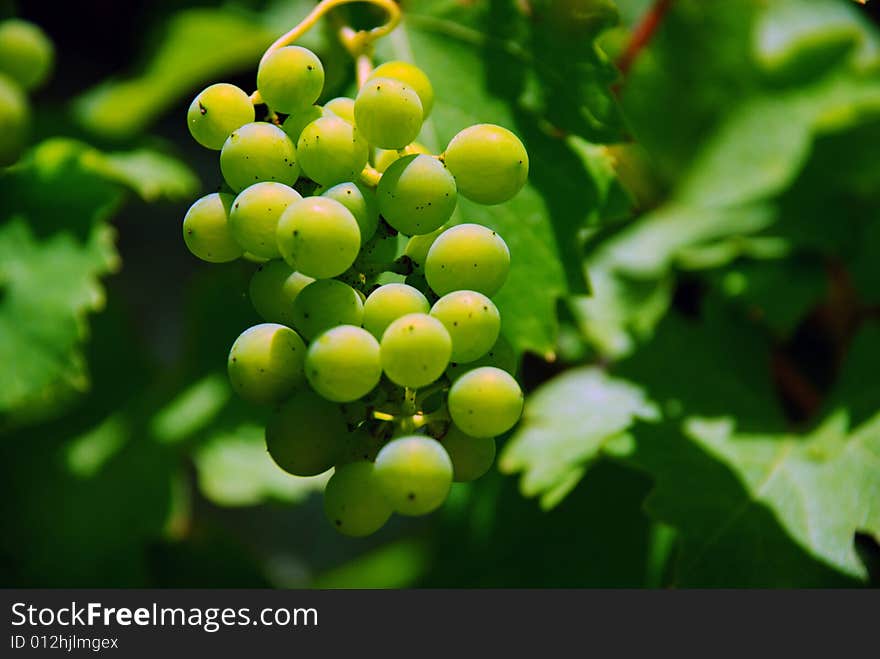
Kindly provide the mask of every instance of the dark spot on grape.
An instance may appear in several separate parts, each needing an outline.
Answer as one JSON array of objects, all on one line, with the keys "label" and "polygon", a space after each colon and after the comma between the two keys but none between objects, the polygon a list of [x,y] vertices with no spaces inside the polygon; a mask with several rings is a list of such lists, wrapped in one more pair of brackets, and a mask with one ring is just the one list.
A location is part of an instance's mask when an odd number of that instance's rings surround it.
[{"label": "dark spot on grape", "polygon": [[335,523],[337,526],[341,526],[342,524],[341,520],[337,519],[336,518]]},{"label": "dark spot on grape", "polygon": [[199,105],[199,110],[202,115],[208,114],[207,113],[207,109],[200,101],[198,105]]},{"label": "dark spot on grape", "polygon": [[234,205],[235,208],[238,209],[240,205],[240,202],[236,202]]},{"label": "dark spot on grape", "polygon": [[313,69],[312,65],[307,65],[307,69],[308,71],[312,71]]},{"label": "dark spot on grape", "polygon": [[415,494],[411,492],[410,492],[407,497],[410,501],[414,500],[415,498]]},{"label": "dark spot on grape", "polygon": [[264,368],[260,368],[260,372],[262,373],[266,371],[265,370]]},{"label": "dark spot on grape", "polygon": [[236,356],[235,358],[234,356],[232,359],[233,362],[236,362],[237,360]]},{"label": "dark spot on grape", "polygon": [[304,317],[305,319],[309,319],[310,318],[310,314],[308,313],[304,313]]},{"label": "dark spot on grape", "polygon": [[483,307],[483,311],[488,311],[488,307],[484,305]]},{"label": "dark spot on grape", "polygon": [[458,322],[456,321],[454,321],[453,324],[456,328],[458,326]]},{"label": "dark spot on grape", "polygon": [[194,234],[192,229],[188,229],[187,233],[190,235]]}]

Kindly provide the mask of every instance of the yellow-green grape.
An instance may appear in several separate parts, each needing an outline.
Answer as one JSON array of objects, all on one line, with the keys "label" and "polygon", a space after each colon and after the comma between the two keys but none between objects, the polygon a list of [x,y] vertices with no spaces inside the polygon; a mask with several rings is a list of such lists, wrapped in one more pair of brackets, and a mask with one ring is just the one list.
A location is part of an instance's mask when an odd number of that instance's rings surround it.
[{"label": "yellow-green grape", "polygon": [[336,466],[363,461],[374,461],[378,452],[384,444],[384,439],[361,429],[350,433],[346,439],[341,453],[337,460]]},{"label": "yellow-green grape", "polygon": [[0,73],[0,167],[9,165],[17,161],[25,146],[30,129],[29,108],[27,98],[18,84],[6,76]]},{"label": "yellow-green grape", "polygon": [[381,449],[375,460],[375,472],[382,490],[394,511],[404,515],[424,515],[440,507],[447,498],[453,478],[453,466],[449,456],[439,442],[426,436],[413,435],[394,439]]},{"label": "yellow-green grape", "polygon": [[452,424],[440,442],[450,457],[453,467],[453,479],[457,482],[466,482],[475,480],[485,474],[493,464],[496,452],[496,443],[493,437],[470,437]]},{"label": "yellow-green grape", "polygon": [[474,361],[466,363],[460,363],[452,360],[445,374],[453,382],[466,372],[484,366],[491,366],[502,369],[512,375],[516,374],[517,363],[516,354],[513,348],[503,335],[499,335],[498,339],[486,354]]},{"label": "yellow-green grape", "polygon": [[321,195],[338,201],[351,212],[358,224],[361,236],[361,243],[364,244],[374,236],[378,225],[379,211],[374,192],[363,184],[351,182],[345,182],[336,185],[324,191]]},{"label": "yellow-green grape", "polygon": [[337,468],[324,490],[324,509],[329,522],[342,534],[354,537],[363,537],[376,532],[387,522],[392,512],[391,506],[384,496],[377,480],[373,463],[364,461],[350,463]]},{"label": "yellow-green grape", "polygon": [[324,104],[324,108],[338,117],[351,124],[354,124],[354,99],[343,97],[338,97],[328,101]]},{"label": "yellow-green grape", "polygon": [[281,183],[267,181],[254,184],[246,188],[236,196],[229,217],[229,225],[233,237],[245,250],[256,256],[269,259],[278,258],[280,254],[277,243],[277,228],[280,217],[290,204],[302,199],[301,195],[289,186]]},{"label": "yellow-green grape", "polygon": [[388,78],[374,78],[365,83],[358,93],[355,102],[354,110],[356,126],[363,136],[373,145],[385,149],[400,149],[408,145],[418,136],[422,122],[422,107],[417,93],[409,86],[399,81]]},{"label": "yellow-green grape", "polygon": [[321,106],[311,105],[304,109],[288,116],[282,124],[281,128],[291,139],[296,144],[303,130],[312,122],[324,116],[325,113]]},{"label": "yellow-green grape", "polygon": [[231,133],[246,124],[254,122],[255,114],[253,105],[248,95],[237,86],[225,83],[219,83],[207,87],[195,97],[188,109],[187,122],[191,134],[198,143],[207,148],[220,151]]},{"label": "yellow-green grape", "polygon": [[441,322],[425,313],[412,313],[401,317],[391,323],[381,337],[381,356],[382,366],[389,379],[400,386],[416,388],[428,385],[435,381],[443,374],[450,360],[452,349],[452,343],[448,332]]},{"label": "yellow-green grape", "polygon": [[286,46],[265,55],[259,65],[257,76],[257,87],[264,102],[273,110],[284,113],[293,114],[315,103],[321,93],[324,83],[324,70],[319,58],[311,50],[298,46]]},{"label": "yellow-green grape", "polygon": [[510,266],[510,252],[504,240],[494,231],[482,225],[469,223],[455,226],[442,233],[431,245],[425,263],[425,274],[430,287],[440,296],[455,290],[473,290],[490,297],[498,291],[506,280]]},{"label": "yellow-green grape", "polygon": [[294,330],[278,324],[264,323],[245,330],[234,342],[228,358],[228,374],[233,388],[243,399],[260,404],[271,404],[279,402],[291,394],[304,380],[305,344]]},{"label": "yellow-green grape", "polygon": [[432,110],[434,101],[434,93],[433,88],[427,76],[421,69],[410,63],[402,61],[390,61],[382,64],[373,70],[369,78],[390,78],[403,82],[413,89],[419,97],[422,107],[423,117],[427,118]]},{"label": "yellow-green grape", "polygon": [[379,383],[382,373],[379,344],[375,338],[362,328],[351,325],[341,325],[328,330],[316,338],[309,346],[306,359],[306,376],[313,389],[323,397],[335,402],[349,402],[354,401],[366,395]]},{"label": "yellow-green grape", "polygon": [[528,177],[529,162],[526,150],[519,138],[507,129],[493,124],[478,124],[462,130],[450,142],[443,156],[447,166],[455,178],[459,193],[475,202],[488,205],[499,204],[512,198],[524,185]]},{"label": "yellow-green grape", "polygon": [[474,369],[464,374],[453,383],[448,394],[448,409],[453,422],[466,434],[475,437],[494,437],[511,429],[520,418],[523,406],[523,394],[516,380],[507,372],[497,368],[487,366]]},{"label": "yellow-green grape", "polygon": [[404,255],[408,256],[416,269],[421,269],[424,267],[429,249],[434,242],[448,227],[442,226],[427,234],[415,235],[409,238],[404,250]]},{"label": "yellow-green grape", "polygon": [[497,308],[491,300],[483,294],[472,291],[454,291],[443,296],[433,305],[430,314],[442,322],[452,338],[452,351],[451,360],[460,363],[471,362],[483,356],[492,348],[499,336],[501,319]]},{"label": "yellow-green grape", "polygon": [[336,200],[325,197],[307,197],[290,205],[283,214],[278,224],[277,241],[281,254],[287,262],[306,275],[320,279],[335,277],[343,273],[352,265],[360,250],[361,243],[359,226],[355,218],[347,208]]},{"label": "yellow-green grape", "polygon": [[358,133],[353,125],[335,116],[325,116],[308,124],[303,130],[297,143],[297,152],[303,172],[312,180],[325,186],[356,179],[362,171],[368,159],[369,147],[367,143]]},{"label": "yellow-green grape", "polygon": [[264,122],[254,122],[243,125],[231,134],[222,147],[220,159],[221,172],[227,184],[237,192],[255,183],[265,181],[274,181],[292,186],[298,180],[300,168],[297,161],[296,149],[292,141],[282,129],[272,124]]},{"label": "yellow-green grape", "polygon": [[249,289],[249,297],[254,308],[265,321],[278,323],[292,327],[296,326],[293,311],[294,302],[301,291],[315,280],[294,270],[285,262],[281,260],[273,260],[260,266],[251,278]]},{"label": "yellow-green grape", "polygon": [[308,389],[298,391],[272,414],[266,426],[266,441],[269,454],[279,467],[289,473],[299,476],[312,476],[320,474],[334,466],[342,451],[349,434],[346,423],[337,405],[323,399]]},{"label": "yellow-green grape", "polygon": [[49,77],[54,63],[54,48],[51,41],[40,27],[30,22],[18,19],[9,19],[0,23],[0,71],[6,74],[27,91],[39,86]]},{"label": "yellow-green grape", "polygon": [[402,316],[412,313],[428,313],[430,309],[429,302],[421,292],[410,286],[400,283],[389,283],[378,288],[369,295],[364,305],[363,316],[363,327],[379,340],[390,324]]},{"label": "yellow-green grape", "polygon": [[330,328],[340,325],[361,325],[363,317],[363,304],[357,291],[343,282],[332,279],[314,281],[301,290],[294,301],[292,309],[293,324],[307,339],[311,340]]},{"label": "yellow-green grape", "polygon": [[397,150],[375,149],[373,158],[374,168],[381,173],[384,173],[391,164],[400,158],[409,155],[419,155],[417,154],[431,155],[431,151],[425,146],[418,142],[414,142],[401,150]]},{"label": "yellow-green grape", "polygon": [[243,250],[233,237],[229,222],[230,212],[234,199],[233,195],[222,193],[212,193],[197,200],[188,210],[183,221],[183,235],[186,246],[198,258],[211,263],[220,263],[234,260],[242,256]]},{"label": "yellow-green grape", "polygon": [[391,164],[380,179],[377,189],[377,196],[380,213],[393,228],[406,235],[418,235],[432,232],[449,220],[455,208],[457,196],[455,180],[443,164],[436,158],[426,155],[410,155],[399,159]]}]

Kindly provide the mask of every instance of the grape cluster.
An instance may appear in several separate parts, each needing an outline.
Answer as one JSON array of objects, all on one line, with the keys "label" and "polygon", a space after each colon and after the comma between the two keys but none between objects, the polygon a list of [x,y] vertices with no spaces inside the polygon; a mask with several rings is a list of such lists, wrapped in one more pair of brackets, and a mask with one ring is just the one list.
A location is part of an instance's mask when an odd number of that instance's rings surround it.
[{"label": "grape cluster", "polygon": [[[195,201],[183,221],[184,240],[195,256],[210,262],[226,262],[243,256],[260,263],[249,285],[250,300],[265,322],[247,329],[234,342],[227,361],[232,388],[246,400],[274,407],[265,431],[269,454],[282,470],[307,477],[336,468],[325,489],[325,511],[339,532],[357,537],[374,533],[396,512],[405,515],[426,515],[443,504],[453,481],[471,481],[488,471],[495,457],[495,437],[512,429],[522,413],[523,393],[514,378],[514,352],[500,335],[501,317],[491,298],[505,282],[511,262],[508,246],[495,231],[473,222],[449,226],[459,195],[483,204],[499,204],[513,197],[526,182],[529,158],[519,138],[501,126],[482,124],[461,130],[438,157],[414,141],[435,100],[431,83],[421,70],[406,62],[387,62],[374,70],[355,96],[315,105],[323,89],[323,66],[314,52],[290,45],[269,52],[260,63],[253,97],[231,84],[215,84],[200,92],[189,107],[188,125],[195,140],[219,153],[226,189]],[[267,105],[267,120],[255,121],[255,103]]]},{"label": "grape cluster", "polygon": [[54,61],[54,49],[51,41],[39,27],[27,21],[16,19],[0,21],[0,166],[8,166],[17,161],[27,142],[30,131],[31,112],[27,92],[39,87],[49,77]]}]

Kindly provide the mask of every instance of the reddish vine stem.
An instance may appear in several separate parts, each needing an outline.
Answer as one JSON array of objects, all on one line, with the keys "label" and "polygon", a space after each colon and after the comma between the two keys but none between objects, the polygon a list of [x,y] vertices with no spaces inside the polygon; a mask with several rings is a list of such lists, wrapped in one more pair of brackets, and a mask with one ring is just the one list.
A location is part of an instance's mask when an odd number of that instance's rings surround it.
[{"label": "reddish vine stem", "polygon": [[672,4],[673,0],[656,0],[635,28],[625,50],[617,60],[617,66],[624,78],[627,76],[639,54],[650,42]]}]

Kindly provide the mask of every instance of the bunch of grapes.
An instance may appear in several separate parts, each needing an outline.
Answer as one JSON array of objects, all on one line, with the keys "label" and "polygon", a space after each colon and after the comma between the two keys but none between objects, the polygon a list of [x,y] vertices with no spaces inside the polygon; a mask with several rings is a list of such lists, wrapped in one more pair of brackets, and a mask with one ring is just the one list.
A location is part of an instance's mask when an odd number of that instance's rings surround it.
[{"label": "bunch of grapes", "polygon": [[[360,537],[377,531],[393,513],[423,516],[445,501],[453,481],[471,481],[488,471],[495,457],[495,437],[512,429],[522,413],[523,395],[515,378],[514,352],[500,335],[500,314],[491,298],[505,282],[511,261],[508,246],[494,230],[472,222],[448,226],[459,195],[483,204],[499,204],[512,198],[526,182],[529,158],[519,138],[501,126],[482,124],[461,130],[439,156],[414,142],[433,105],[433,88],[423,71],[406,62],[387,62],[374,70],[355,96],[315,105],[323,89],[324,70],[318,56],[303,47],[284,46],[265,55],[257,73],[257,92],[251,96],[231,84],[213,84],[197,95],[187,113],[190,132],[200,144],[220,152],[220,167],[227,189],[195,201],[182,223],[185,243],[196,256],[214,263],[245,257],[260,263],[248,287],[252,304],[265,322],[245,330],[233,344],[227,361],[232,388],[244,399],[275,408],[265,430],[268,452],[281,469],[302,477],[335,470],[325,489],[325,509],[331,523],[342,533]],[[255,103],[267,105],[267,120],[255,121]]]},{"label": "bunch of grapes", "polygon": [[31,113],[27,93],[44,83],[51,72],[54,60],[54,49],[51,41],[39,27],[27,21],[16,19],[0,21],[0,166],[8,166],[17,161],[27,142],[30,131]]}]

